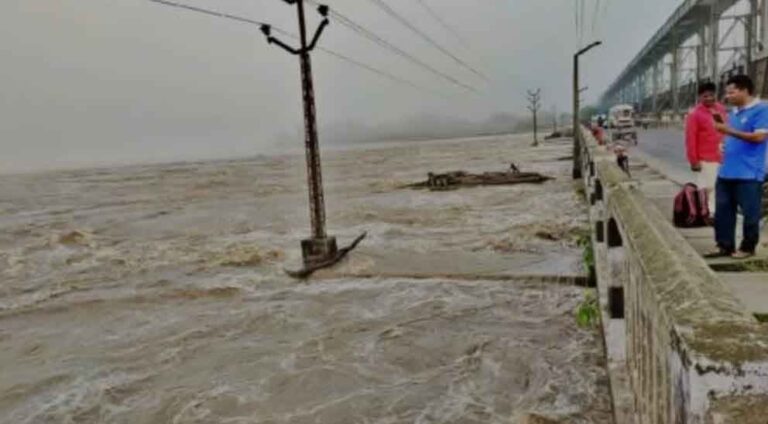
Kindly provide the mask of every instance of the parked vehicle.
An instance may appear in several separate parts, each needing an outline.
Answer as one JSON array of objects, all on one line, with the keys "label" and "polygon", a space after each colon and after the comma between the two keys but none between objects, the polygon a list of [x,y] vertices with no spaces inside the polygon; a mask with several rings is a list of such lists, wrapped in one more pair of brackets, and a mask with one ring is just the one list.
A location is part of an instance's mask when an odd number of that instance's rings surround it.
[{"label": "parked vehicle", "polygon": [[612,141],[629,138],[636,145],[638,141],[637,132],[637,128],[635,124],[635,113],[633,105],[617,105],[611,108],[609,112],[609,126],[611,130],[611,137]]}]

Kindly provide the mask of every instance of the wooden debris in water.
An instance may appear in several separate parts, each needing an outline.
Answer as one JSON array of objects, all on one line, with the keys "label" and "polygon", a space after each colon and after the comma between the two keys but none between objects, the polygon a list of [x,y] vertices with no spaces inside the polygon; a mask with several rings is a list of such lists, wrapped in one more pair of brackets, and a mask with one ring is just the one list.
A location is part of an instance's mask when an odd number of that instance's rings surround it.
[{"label": "wooden debris in water", "polygon": [[487,172],[480,174],[474,174],[463,171],[456,171],[445,173],[437,174],[430,172],[426,181],[413,184],[406,186],[406,188],[421,189],[425,188],[434,191],[451,190],[463,187],[472,187],[490,185],[538,184],[554,179],[535,172],[521,172],[513,162],[508,171],[498,172]]}]

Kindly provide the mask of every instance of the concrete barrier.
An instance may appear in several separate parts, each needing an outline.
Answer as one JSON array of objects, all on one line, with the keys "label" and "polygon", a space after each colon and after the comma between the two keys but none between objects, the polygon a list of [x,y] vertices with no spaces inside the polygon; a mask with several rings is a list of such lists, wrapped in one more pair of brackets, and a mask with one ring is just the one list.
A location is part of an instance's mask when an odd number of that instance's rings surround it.
[{"label": "concrete barrier", "polygon": [[604,146],[598,146],[590,132],[583,128],[581,141],[583,180],[590,206],[596,267],[611,373],[627,373],[611,377],[615,404],[621,396],[618,382],[627,381],[629,405],[623,410],[627,417],[616,419],[622,424],[630,419],[639,424],[717,424],[721,423],[768,424],[768,324],[761,324],[752,316],[664,216],[642,194],[633,180],[617,167],[614,155]]}]

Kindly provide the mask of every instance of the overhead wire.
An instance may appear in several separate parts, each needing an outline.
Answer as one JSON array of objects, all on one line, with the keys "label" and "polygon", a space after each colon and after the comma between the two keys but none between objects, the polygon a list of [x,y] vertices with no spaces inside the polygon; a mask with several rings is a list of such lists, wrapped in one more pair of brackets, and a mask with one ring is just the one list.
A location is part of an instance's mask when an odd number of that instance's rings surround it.
[{"label": "overhead wire", "polygon": [[446,98],[449,98],[446,94],[423,87],[411,81],[375,68],[374,67],[358,61],[342,54],[318,45],[317,50],[323,52],[340,60],[347,62],[352,65],[356,66],[395,82],[426,92]]},{"label": "overhead wire", "polygon": [[[329,12],[330,16],[337,22],[370,41],[394,53],[416,65],[430,72],[455,85],[472,92],[477,93],[477,89],[444,72],[439,70],[381,37],[339,12],[332,9]],[[305,0],[313,4],[319,4],[314,0]]]},{"label": "overhead wire", "polygon": [[[225,13],[210,9],[206,9],[168,0],[148,0],[148,1],[168,6],[184,9],[217,17],[257,25],[268,25],[264,22]],[[273,27],[275,31],[284,35],[288,34],[284,31]]]},{"label": "overhead wire", "polygon": [[586,0],[580,0],[580,13],[579,11],[580,16],[579,39],[581,44],[585,43],[584,42],[584,30],[586,18],[585,11],[585,4]]},{"label": "overhead wire", "polygon": [[444,30],[452,35],[459,43],[463,47],[465,51],[469,53],[475,61],[480,63],[480,69],[489,69],[489,68],[483,59],[481,54],[476,50],[462,33],[449,23],[436,11],[434,7],[430,6],[427,0],[416,0],[439,25],[444,28]]},{"label": "overhead wire", "polygon": [[449,33],[465,47],[470,48],[469,44],[460,33],[449,24],[424,0],[416,0],[425,11],[447,32]]},{"label": "overhead wire", "polygon": [[574,2],[574,24],[575,36],[577,41],[578,47],[581,47],[581,43],[579,31],[580,26],[579,5],[580,0],[573,0]]},{"label": "overhead wire", "polygon": [[596,26],[598,19],[598,13],[600,9],[601,0],[594,0],[595,2],[595,6],[593,11],[591,27],[591,33],[593,37],[594,37],[596,30]]},{"label": "overhead wire", "polygon": [[391,17],[416,34],[421,38],[445,55],[449,57],[462,67],[468,70],[479,77],[487,81],[489,80],[485,75],[461,59],[437,42],[431,37],[413,24],[392,8],[382,0],[369,0]]},{"label": "overhead wire", "polygon": [[[318,45],[317,50],[357,67],[368,71],[395,82],[403,84],[416,89],[445,97],[444,94],[422,87],[415,83],[406,79],[376,68],[363,62],[354,59],[346,55]],[[196,12],[208,15],[232,20],[253,25],[268,25],[266,23],[252,19],[224,13],[214,10],[196,7],[168,0],[147,0],[155,3]],[[299,37],[292,33],[270,25],[271,29],[277,33],[295,39],[299,39]]]}]

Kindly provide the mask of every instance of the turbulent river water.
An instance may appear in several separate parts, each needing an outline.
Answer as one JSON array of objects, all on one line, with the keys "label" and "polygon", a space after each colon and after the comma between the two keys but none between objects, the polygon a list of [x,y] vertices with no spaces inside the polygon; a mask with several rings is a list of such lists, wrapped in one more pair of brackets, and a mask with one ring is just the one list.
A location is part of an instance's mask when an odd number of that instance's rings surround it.
[{"label": "turbulent river water", "polygon": [[[597,330],[578,328],[573,315],[585,292],[573,286],[541,282],[525,276],[579,273],[578,233],[585,225],[584,210],[570,180],[567,144],[555,142],[533,149],[527,137],[500,136],[458,140],[387,144],[325,152],[323,159],[329,231],[343,244],[366,230],[370,235],[336,273],[326,273],[308,282],[293,281],[282,270],[299,262],[298,241],[309,233],[303,155],[287,155],[245,159],[0,176],[0,423],[379,423],[516,423],[528,413],[566,423],[609,423],[610,407],[602,344]],[[537,171],[557,178],[542,185],[499,186],[436,192],[401,189],[402,185],[424,179],[428,171],[501,171],[514,161],[525,171]],[[506,278],[484,278],[503,268]],[[477,278],[446,278],[453,273]]]}]

